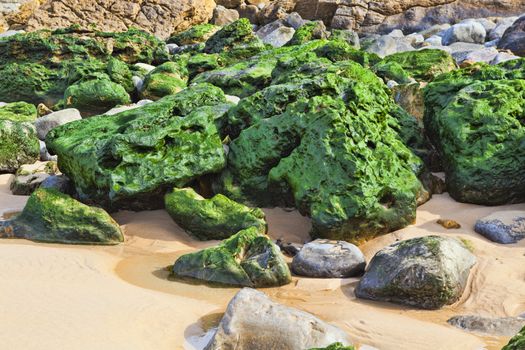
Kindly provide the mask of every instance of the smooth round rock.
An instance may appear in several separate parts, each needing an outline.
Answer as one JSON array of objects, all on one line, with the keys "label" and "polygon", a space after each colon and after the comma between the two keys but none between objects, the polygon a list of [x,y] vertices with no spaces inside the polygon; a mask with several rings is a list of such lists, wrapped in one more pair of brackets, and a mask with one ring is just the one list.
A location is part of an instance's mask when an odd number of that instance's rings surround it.
[{"label": "smooth round rock", "polygon": [[302,248],[292,261],[292,270],[295,274],[308,277],[327,278],[341,278],[357,276],[363,273],[366,265],[365,257],[358,247],[350,243],[343,241],[334,241],[319,239],[306,244]]}]

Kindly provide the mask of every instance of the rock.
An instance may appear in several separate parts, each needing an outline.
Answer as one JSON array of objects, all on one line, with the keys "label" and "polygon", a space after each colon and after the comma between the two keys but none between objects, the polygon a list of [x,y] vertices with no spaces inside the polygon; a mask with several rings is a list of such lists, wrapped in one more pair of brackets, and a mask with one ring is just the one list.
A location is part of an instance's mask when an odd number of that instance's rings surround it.
[{"label": "rock", "polygon": [[238,7],[245,1],[243,0],[218,0],[216,1],[217,5],[227,7],[225,8],[233,9]]},{"label": "rock", "polygon": [[[463,59],[463,61],[469,61],[473,63],[479,62],[490,63],[498,54],[498,50],[493,47],[489,47],[491,48],[485,48],[468,53]],[[457,62],[460,63],[462,62]]]},{"label": "rock", "polygon": [[415,46],[422,44],[425,40],[425,39],[423,36],[423,35],[417,33],[414,33],[407,35],[406,38],[410,44],[410,45]]},{"label": "rock", "polygon": [[0,120],[9,120],[15,122],[34,122],[37,117],[37,110],[35,106],[31,104],[24,102],[15,102],[11,103],[5,103],[0,106]]},{"label": "rock", "polygon": [[177,93],[186,87],[187,80],[188,78],[186,72],[183,72],[183,68],[177,63],[173,62],[166,62],[148,73],[145,78],[140,94],[141,98],[145,99],[156,100],[168,95],[172,95]]},{"label": "rock", "polygon": [[419,83],[414,83],[404,84],[400,85],[396,83],[396,85],[391,88],[392,92],[395,102],[403,108],[407,112],[414,117],[419,120],[423,120],[424,112],[425,108],[424,103],[423,91]]},{"label": "rock", "polygon": [[75,244],[117,244],[124,241],[123,234],[118,224],[102,209],[85,205],[66,195],[55,190],[39,188],[31,195],[21,214],[6,222],[0,223],[0,238],[23,238],[40,242]]},{"label": "rock", "polygon": [[489,41],[484,44],[485,47],[488,48],[496,48],[499,42],[499,39],[494,40],[490,41]]},{"label": "rock", "polygon": [[525,327],[523,328],[522,328],[520,332],[519,332],[511,339],[507,345],[502,348],[502,350],[520,350],[524,348],[525,344]]},{"label": "rock", "polygon": [[376,54],[380,57],[384,57],[393,54],[397,52],[397,46],[396,39],[390,36],[386,35],[381,37],[374,41],[374,43],[367,48],[366,51]]},{"label": "rock", "polygon": [[205,24],[200,24],[192,27],[169,38],[167,42],[170,44],[175,44],[179,46],[190,45],[206,42],[208,39],[220,29],[220,27],[212,24],[207,23]]},{"label": "rock", "polygon": [[433,35],[426,39],[425,38],[425,42],[433,46],[442,46],[442,37],[437,35]]},{"label": "rock", "polygon": [[220,136],[213,122],[228,110],[231,105],[227,103],[221,90],[210,85],[201,84],[192,86],[175,95],[168,96],[156,102],[111,116],[98,116],[66,124],[54,129],[47,135],[46,142],[51,152],[59,156],[59,167],[75,184],[77,191],[82,199],[102,205],[132,208],[161,208],[163,195],[168,187],[182,187],[203,175],[220,171],[225,165],[225,156]]},{"label": "rock", "polygon": [[118,105],[125,105],[131,103],[131,98],[124,88],[120,85],[107,79],[89,80],[72,85],[67,88],[64,94],[64,106],[69,109],[71,108],[79,110],[82,115],[89,116],[101,114]]},{"label": "rock", "polygon": [[333,29],[331,33],[332,33],[330,37],[333,40],[342,40],[346,42],[355,48],[358,49],[360,48],[360,41],[358,33],[350,30],[334,29]]},{"label": "rock", "polygon": [[62,193],[73,195],[75,192],[73,183],[66,176],[61,174],[62,175],[51,175],[44,179],[40,185],[40,188],[47,189],[53,189]]},{"label": "rock", "polygon": [[[426,133],[441,155],[443,166],[446,176],[447,190],[456,201],[486,205],[497,205],[508,203],[521,202],[525,200],[525,180],[522,176],[525,159],[525,149],[519,146],[525,139],[525,127],[518,116],[524,107],[525,87],[525,60],[507,61],[497,66],[490,66],[481,64],[441,75],[425,88],[425,114],[424,121]],[[483,120],[482,127],[479,120]]]},{"label": "rock", "polygon": [[140,91],[142,90],[144,82],[144,79],[140,77],[136,76],[134,76],[133,75],[132,80],[135,90]]},{"label": "rock", "polygon": [[256,35],[261,39],[263,39],[270,34],[276,30],[283,27],[286,27],[283,20],[276,20],[258,28],[256,32]]},{"label": "rock", "polygon": [[292,257],[296,255],[302,249],[303,245],[301,244],[290,242],[285,242],[281,239],[277,239],[275,243],[280,249],[284,254]]},{"label": "rock", "polygon": [[461,21],[460,23],[477,23],[483,26],[487,34],[497,26],[497,24],[491,20],[486,18],[469,18]]},{"label": "rock", "polygon": [[212,23],[215,25],[219,26],[223,26],[232,23],[236,21],[240,18],[238,11],[234,9],[228,9],[223,6],[218,5],[214,10],[213,13]]},{"label": "rock", "polygon": [[14,173],[18,168],[24,164],[28,164],[33,163],[39,159],[40,153],[40,148],[39,143],[34,126],[26,122],[14,122],[10,120],[0,119],[0,172],[7,172]]},{"label": "rock", "polygon": [[490,240],[498,243],[507,244],[515,243],[524,238],[525,238],[525,212],[521,211],[501,211],[477,220],[474,228],[476,232],[482,235]]},{"label": "rock", "polygon": [[512,60],[515,60],[520,58],[520,57],[510,54],[503,52],[499,52],[490,63],[491,65],[495,65]]},{"label": "rock", "polygon": [[438,224],[447,229],[457,229],[461,228],[461,225],[457,222],[453,220],[447,219],[438,219],[437,222]]},{"label": "rock", "polygon": [[519,332],[522,327],[525,327],[525,320],[515,317],[492,318],[473,315],[454,316],[446,322],[456,327],[470,332],[481,333],[494,336],[499,336],[510,337]]},{"label": "rock", "polygon": [[509,50],[514,54],[518,56],[525,57],[525,16],[518,18],[512,26],[507,29],[498,44],[498,49],[503,50]]},{"label": "rock", "polygon": [[437,36],[442,37],[447,30],[451,27],[451,25],[447,23],[442,23],[444,24],[437,24],[430,27],[420,32],[419,34],[423,35],[425,39],[427,39],[433,36]]},{"label": "rock", "polygon": [[250,57],[266,49],[265,45],[262,42],[254,33],[252,29],[252,26],[247,19],[241,19],[225,26],[208,39],[204,48],[204,52],[210,54],[228,52],[229,57],[238,60]]},{"label": "rock", "polygon": [[349,345],[348,337],[342,330],[323,321],[308,313],[279,304],[269,299],[264,293],[248,288],[242,288],[230,302],[216,332],[205,350],[232,349],[245,350],[282,349],[309,349],[317,347],[326,347],[337,341],[342,344]]},{"label": "rock", "polygon": [[283,46],[293,38],[295,31],[293,28],[283,26],[273,31],[269,34],[265,36],[262,40],[265,44],[269,44],[275,47],[279,47]]},{"label": "rock", "polygon": [[258,208],[250,208],[235,202],[223,195],[218,194],[209,199],[205,199],[190,188],[175,189],[165,196],[165,205],[166,209],[175,222],[191,235],[201,240],[218,240],[225,239],[242,230],[251,227],[255,227],[262,233],[266,233],[267,229],[264,212]]},{"label": "rock", "polygon": [[55,161],[55,163],[58,159],[58,158],[55,154],[55,156],[50,155],[47,149],[47,147],[44,141],[39,140],[40,152],[40,161]]},{"label": "rock", "polygon": [[396,29],[387,34],[387,35],[393,38],[404,38],[405,36],[402,30],[398,29]]},{"label": "rock", "polygon": [[247,18],[251,23],[255,24],[259,24],[258,17],[259,12],[259,8],[258,7],[254,5],[249,5],[243,4],[237,9],[240,18]]},{"label": "rock", "polygon": [[370,262],[366,271],[355,291],[356,296],[360,298],[398,303],[425,309],[437,309],[455,302],[461,297],[467,282],[470,270],[477,260],[462,243],[454,239],[437,236],[425,236],[398,242],[379,251]]},{"label": "rock", "polygon": [[483,50],[484,46],[479,44],[465,43],[461,42],[457,42],[450,45],[448,47],[450,51],[449,51],[452,56],[455,60],[457,62],[461,62],[465,61],[466,57],[473,52]]},{"label": "rock", "polygon": [[363,274],[366,264],[365,257],[358,247],[352,244],[342,241],[333,241],[318,239],[304,245],[303,247],[293,259],[291,267],[293,273],[302,276],[318,278],[342,278],[353,277]]},{"label": "rock", "polygon": [[183,255],[176,260],[172,270],[173,274],[178,277],[189,277],[209,282],[233,285],[256,287],[267,287],[284,285],[291,282],[291,275],[288,267],[278,247],[256,227],[251,227],[235,234],[214,247],[207,248],[198,252]]},{"label": "rock", "polygon": [[103,115],[107,115],[109,116],[117,114],[122,112],[131,110],[137,108],[141,107],[138,103],[136,104],[127,105],[125,106],[115,107],[104,113]]},{"label": "rock", "polygon": [[272,22],[276,20],[283,19],[291,12],[295,9],[296,5],[296,0],[276,0],[274,1],[268,1],[267,5],[261,4],[258,6],[260,10],[257,19],[257,23],[264,25],[268,23]]},{"label": "rock", "polygon": [[313,22],[308,22],[296,30],[294,34],[292,39],[288,43],[288,45],[297,45],[305,43],[312,40],[319,39],[325,39],[330,36],[330,32],[327,31],[325,26],[323,22],[319,21]]},{"label": "rock", "polygon": [[10,185],[11,192],[15,195],[29,195],[37,189],[45,179],[52,175],[59,173],[56,162],[51,161],[49,162],[37,162],[33,164],[24,164],[17,170],[15,178]]},{"label": "rock", "polygon": [[134,66],[145,71],[147,73],[148,73],[154,70],[156,67],[150,64],[139,62],[137,63],[135,63]]},{"label": "rock", "polygon": [[283,21],[284,21],[285,25],[291,27],[295,30],[299,29],[302,26],[308,22],[302,18],[297,12],[292,12],[285,17]]},{"label": "rock", "polygon": [[463,22],[454,25],[446,31],[443,37],[443,45],[449,45],[458,42],[475,43],[482,44],[485,42],[486,32],[485,28],[481,24],[477,22]]},{"label": "rock", "polygon": [[240,99],[239,97],[231,95],[225,95],[226,100],[231,103],[237,105],[239,103]]},{"label": "rock", "polygon": [[519,17],[508,17],[510,18],[505,18],[498,22],[496,27],[492,30],[490,31],[489,36],[489,40],[500,40],[503,36],[507,29],[511,27],[518,18]]},{"label": "rock", "polygon": [[45,140],[46,137],[49,131],[56,127],[73,121],[82,119],[79,110],[72,108],[56,111],[35,120],[35,125],[38,137],[41,140]]},{"label": "rock", "polygon": [[169,37],[172,33],[184,30],[194,25],[207,22],[212,16],[212,12],[215,6],[215,2],[211,0],[194,0],[190,1],[184,0],[174,2],[162,0],[127,1],[120,0],[112,2],[96,2],[85,0],[46,0],[29,13],[26,19],[19,20],[12,28],[22,28],[26,30],[63,28],[77,25],[83,28],[89,28],[95,22],[98,29],[107,32],[120,32],[132,28],[139,28],[164,39]]}]

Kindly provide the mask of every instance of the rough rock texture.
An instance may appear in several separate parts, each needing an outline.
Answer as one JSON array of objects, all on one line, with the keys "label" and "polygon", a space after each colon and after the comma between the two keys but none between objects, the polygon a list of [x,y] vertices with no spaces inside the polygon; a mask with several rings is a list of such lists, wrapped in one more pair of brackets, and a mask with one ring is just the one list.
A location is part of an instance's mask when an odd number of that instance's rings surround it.
[{"label": "rough rock texture", "polygon": [[493,318],[471,315],[454,316],[446,322],[458,328],[471,332],[482,333],[495,336],[505,336],[509,337],[515,335],[523,327],[525,327],[525,319],[516,317]]},{"label": "rough rock texture", "polygon": [[511,27],[507,29],[498,44],[498,49],[509,50],[516,55],[521,56],[525,56],[525,15],[516,21]]},{"label": "rough rock texture", "polygon": [[10,120],[0,119],[0,172],[15,172],[21,165],[33,163],[39,159],[40,153],[40,147],[34,126],[26,122],[14,122]]},{"label": "rough rock texture", "polygon": [[37,189],[30,197],[21,214],[6,222],[0,223],[0,238],[24,238],[36,241],[75,244],[117,244],[125,240],[118,224],[102,209],[87,206],[64,194],[52,189]]},{"label": "rough rock texture", "polygon": [[507,244],[515,243],[524,238],[525,238],[525,211],[502,211],[500,212],[495,212],[488,216],[477,220],[474,228],[476,232],[493,241],[498,243]]},{"label": "rough rock texture", "polygon": [[[308,313],[273,302],[264,293],[248,288],[244,288],[231,300],[214,336],[205,350],[233,349],[242,350],[258,350],[275,349],[284,350],[307,349],[319,347],[326,347],[337,342],[346,345],[350,345],[347,336],[342,330],[323,321]],[[330,347],[327,349],[342,349]]]},{"label": "rough rock texture", "polygon": [[187,232],[201,240],[209,240],[214,239],[218,240],[227,238],[237,232],[250,227],[257,227],[261,233],[266,233],[267,225],[264,219],[264,212],[258,208],[250,208],[235,202],[220,194],[208,199],[202,197],[189,187],[182,189],[175,189],[165,196],[165,203],[166,209],[175,222]]},{"label": "rough rock texture", "polygon": [[41,184],[48,177],[59,173],[56,162],[51,161],[49,162],[37,162],[33,164],[27,164],[23,165],[17,170],[15,178],[10,185],[11,192],[15,195],[29,195],[35,191]]},{"label": "rough rock texture", "polygon": [[340,278],[353,277],[363,273],[366,265],[365,257],[358,247],[352,244],[342,241],[333,241],[318,239],[304,245],[297,255],[293,259],[291,267],[294,274],[310,277],[335,278]]},{"label": "rough rock texture", "polygon": [[180,65],[175,62],[166,62],[149,72],[146,76],[140,92],[141,98],[153,100],[157,100],[165,96],[175,94],[186,87],[187,75],[180,66]]},{"label": "rough rock texture", "polygon": [[436,309],[454,303],[461,297],[467,282],[470,270],[477,260],[464,245],[455,239],[436,236],[426,236],[402,241],[382,249],[373,258],[369,264],[366,272],[360,281],[355,291],[356,297],[374,300],[387,301],[428,309]]},{"label": "rough rock texture", "polygon": [[125,1],[121,0],[109,2],[105,1],[71,0],[46,0],[29,14],[19,23],[12,23],[14,28],[29,30],[48,28],[52,29],[78,25],[85,28],[91,28],[94,24],[100,31],[124,31],[133,27],[142,29],[159,37],[168,38],[172,33],[182,31],[194,25],[207,22],[211,17],[216,3],[212,0],[180,0],[176,1],[162,0],[137,0]]},{"label": "rough rock texture", "polygon": [[501,349],[503,350],[521,350],[525,348],[525,327],[512,338],[506,346]]},{"label": "rough rock texture", "polygon": [[189,277],[209,282],[230,285],[236,285],[254,287],[267,287],[284,285],[291,282],[291,274],[282,254],[277,246],[265,235],[261,233],[259,228],[251,227],[235,234],[221,243],[217,246],[204,249],[198,252],[184,255],[177,259],[172,269],[174,275],[180,277]]},{"label": "rough rock texture", "polygon": [[55,128],[47,136],[46,141],[49,151],[59,156],[59,167],[74,183],[81,198],[102,205],[132,208],[144,208],[161,207],[164,192],[170,187],[181,187],[203,175],[220,171],[224,166],[226,161],[223,147],[214,120],[222,115],[230,106],[226,101],[223,92],[210,85],[202,84],[193,86],[175,95],[171,95],[142,107],[109,116],[98,116],[69,123]]},{"label": "rough rock texture", "polygon": [[428,85],[425,90],[425,102],[426,106],[424,120],[426,132],[442,157],[448,191],[454,199],[463,202],[488,205],[495,205],[525,201],[525,179],[522,175],[525,171],[525,121],[524,117],[525,101],[525,59],[520,59],[493,66],[478,64],[464,69],[441,75]]}]

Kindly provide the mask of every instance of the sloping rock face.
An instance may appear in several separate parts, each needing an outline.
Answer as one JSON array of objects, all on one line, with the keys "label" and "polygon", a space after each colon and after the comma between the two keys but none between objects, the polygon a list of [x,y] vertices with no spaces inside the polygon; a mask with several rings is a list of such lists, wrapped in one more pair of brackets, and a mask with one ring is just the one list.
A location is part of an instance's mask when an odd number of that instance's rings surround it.
[{"label": "sloping rock face", "polygon": [[426,131],[442,157],[448,191],[454,199],[463,202],[486,205],[495,205],[525,201],[525,179],[523,175],[525,171],[525,119],[523,111],[525,107],[525,59],[519,59],[492,66],[480,64],[441,75],[428,85],[425,90],[425,111],[424,122]]},{"label": "sloping rock face", "polygon": [[97,29],[104,31],[125,31],[132,27],[142,29],[159,37],[168,38],[172,33],[184,30],[194,25],[207,22],[211,17],[216,3],[212,0],[180,0],[176,1],[164,0],[136,0],[126,1],[122,0],[116,1],[64,0],[46,0],[38,7],[19,23],[12,23],[12,29],[19,29],[32,30],[44,28],[51,29],[65,27],[75,24],[87,29],[96,24]]},{"label": "sloping rock face", "polygon": [[498,48],[504,50],[510,50],[515,54],[519,56],[525,56],[525,16],[520,17],[510,28],[506,30],[501,40],[498,45]]},{"label": "sloping rock face", "polygon": [[[323,348],[337,342],[349,345],[347,335],[340,329],[327,323],[308,313],[273,302],[264,293],[248,288],[244,288],[230,301],[225,314],[219,325],[218,329],[212,340],[205,349],[210,350],[228,349],[247,350],[254,350],[277,349],[283,350]],[[328,349],[344,349],[346,348],[333,346]]]}]

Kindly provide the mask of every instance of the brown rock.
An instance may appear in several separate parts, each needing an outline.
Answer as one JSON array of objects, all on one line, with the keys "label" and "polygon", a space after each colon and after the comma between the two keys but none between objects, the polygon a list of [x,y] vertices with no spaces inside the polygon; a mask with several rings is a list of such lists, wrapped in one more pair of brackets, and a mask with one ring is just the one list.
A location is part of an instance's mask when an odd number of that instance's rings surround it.
[{"label": "brown rock", "polygon": [[295,6],[295,0],[277,0],[272,2],[263,8],[258,14],[258,20],[261,25],[267,24],[276,20],[283,19],[286,17],[289,12],[292,12]]},{"label": "brown rock", "polygon": [[447,219],[440,219],[436,222],[445,228],[448,229],[457,229],[461,228],[461,225],[457,222],[453,220]]},{"label": "brown rock", "polygon": [[246,18],[253,24],[258,24],[258,15],[259,9],[258,7],[254,5],[249,5],[243,4],[237,9],[240,18]]},{"label": "brown rock", "polygon": [[219,5],[223,6],[226,8],[230,9],[234,9],[238,7],[245,2],[242,0],[215,0],[216,4]]},{"label": "brown rock", "polygon": [[233,9],[228,9],[223,6],[219,5],[214,10],[213,14],[212,23],[216,25],[223,26],[231,23],[239,19],[239,14],[237,10]]},{"label": "brown rock", "polygon": [[22,5],[19,12],[8,17],[8,21],[14,29],[20,29],[31,30],[45,28],[52,29],[64,27],[76,24],[86,28],[96,25],[97,29],[104,31],[124,31],[132,27],[141,28],[161,38],[166,38],[175,32],[181,31],[200,23],[208,22],[212,16],[215,5],[214,0],[116,0],[33,0],[28,3]]}]

